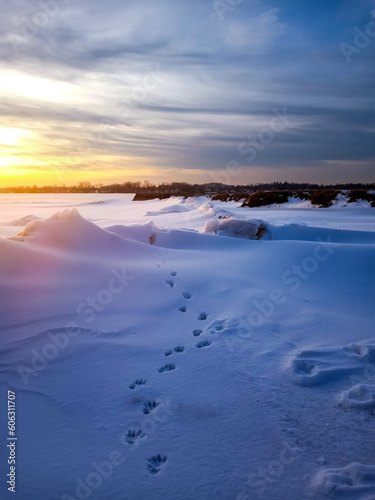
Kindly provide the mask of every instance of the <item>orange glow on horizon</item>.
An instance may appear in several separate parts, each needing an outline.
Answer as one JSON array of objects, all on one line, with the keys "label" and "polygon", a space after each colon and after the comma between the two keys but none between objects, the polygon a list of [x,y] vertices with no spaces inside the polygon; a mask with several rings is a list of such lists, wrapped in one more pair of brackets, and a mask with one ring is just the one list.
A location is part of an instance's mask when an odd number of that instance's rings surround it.
[{"label": "orange glow on horizon", "polygon": [[48,185],[59,186],[63,185],[68,186],[75,185],[83,181],[88,181],[95,185],[100,184],[122,183],[128,181],[137,181],[148,180],[152,182],[162,182],[170,180],[170,177],[165,175],[165,171],[157,168],[150,168],[146,167],[142,164],[137,168],[135,162],[133,168],[126,168],[118,169],[110,166],[121,163],[125,163],[124,159],[114,158],[110,162],[110,158],[106,158],[105,164],[99,169],[97,161],[88,161],[88,166],[83,168],[78,167],[75,169],[70,165],[68,168],[61,164],[61,159],[57,162],[36,159],[32,157],[19,157],[13,156],[0,158],[0,187],[31,186],[35,185],[39,187]]}]

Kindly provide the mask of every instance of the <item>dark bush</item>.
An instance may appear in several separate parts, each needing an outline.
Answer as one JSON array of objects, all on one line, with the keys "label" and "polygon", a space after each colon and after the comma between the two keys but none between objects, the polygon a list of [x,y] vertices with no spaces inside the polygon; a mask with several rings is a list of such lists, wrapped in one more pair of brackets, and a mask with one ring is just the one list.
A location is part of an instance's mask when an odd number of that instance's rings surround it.
[{"label": "dark bush", "polygon": [[340,191],[335,190],[331,190],[327,189],[329,190],[324,190],[314,191],[311,193],[310,200],[313,205],[317,205],[322,208],[326,208],[331,206],[333,201],[334,200],[335,200]]},{"label": "dark bush", "polygon": [[348,194],[348,202],[352,203],[361,200],[363,200],[371,202],[371,206],[375,208],[375,195],[371,194],[367,191],[363,189],[353,189],[355,190],[351,190]]},{"label": "dark bush", "polygon": [[226,194],[218,194],[211,196],[211,198],[214,201],[220,201],[225,202],[229,201],[229,199],[230,195]]},{"label": "dark bush", "polygon": [[233,201],[238,202],[242,200],[247,198],[249,195],[246,193],[233,193],[231,194],[220,194],[212,195],[211,198],[214,201],[220,201],[224,202]]},{"label": "dark bush", "polygon": [[247,193],[235,193],[237,194],[232,194],[229,201],[233,201],[238,202],[245,199],[249,196]]},{"label": "dark bush", "polygon": [[168,193],[161,194],[159,193],[136,193],[132,201],[145,201],[155,199],[165,199],[170,197],[172,195]]},{"label": "dark bush", "polygon": [[274,204],[282,204],[288,202],[289,198],[296,194],[291,191],[259,191],[247,196],[242,205],[242,207],[253,207],[268,206]]},{"label": "dark bush", "polygon": [[293,195],[301,200],[310,200],[311,193],[307,191],[297,191],[297,192]]}]

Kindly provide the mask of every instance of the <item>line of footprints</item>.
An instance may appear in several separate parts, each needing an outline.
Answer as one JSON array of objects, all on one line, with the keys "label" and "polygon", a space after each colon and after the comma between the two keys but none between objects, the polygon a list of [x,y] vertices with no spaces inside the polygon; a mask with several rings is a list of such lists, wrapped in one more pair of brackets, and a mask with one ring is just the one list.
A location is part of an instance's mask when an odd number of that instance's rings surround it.
[{"label": "line of footprints", "polygon": [[[147,465],[146,467],[150,474],[154,475],[158,474],[167,460],[168,457],[158,454],[147,459]],[[130,445],[134,445],[138,439],[145,437],[141,430],[129,430],[125,436],[125,441]],[[160,403],[156,401],[144,401],[142,410],[145,415],[150,414]],[[167,350],[163,353],[167,358],[173,354],[183,353],[186,350],[184,346],[179,345],[171,349]],[[167,363],[158,369],[158,373],[170,372],[176,370],[176,365],[173,363]],[[134,390],[147,384],[146,379],[138,379],[129,385],[129,389]],[[171,279],[167,279],[166,282],[171,288],[175,288],[177,272],[174,271],[170,273]],[[203,340],[195,344],[198,349],[209,346],[213,343],[208,340]],[[208,316],[207,312],[201,312],[198,316],[198,321],[203,321],[207,320]],[[192,333],[194,337],[198,337],[203,333],[203,329],[194,329]],[[183,292],[184,299],[189,300],[192,298],[192,294],[188,292]],[[177,309],[183,313],[187,312],[187,305],[183,305]],[[221,328],[216,327],[216,331]]]}]

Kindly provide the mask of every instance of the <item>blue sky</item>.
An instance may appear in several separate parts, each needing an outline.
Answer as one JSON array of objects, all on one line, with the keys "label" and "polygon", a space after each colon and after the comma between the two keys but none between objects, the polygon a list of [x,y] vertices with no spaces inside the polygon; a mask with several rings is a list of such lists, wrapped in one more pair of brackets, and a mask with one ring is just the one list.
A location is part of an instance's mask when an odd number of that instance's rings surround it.
[{"label": "blue sky", "polygon": [[298,2],[290,0],[266,2],[259,0],[172,0],[107,0],[47,0],[37,3],[18,0],[2,5],[0,44],[1,56],[0,73],[1,111],[0,136],[2,184],[18,184],[35,179],[35,183],[71,183],[80,180],[99,182],[148,179],[156,182],[179,180],[192,182],[221,181],[237,184],[267,181],[356,182],[374,182],[375,139],[374,66],[375,44],[375,0]]}]

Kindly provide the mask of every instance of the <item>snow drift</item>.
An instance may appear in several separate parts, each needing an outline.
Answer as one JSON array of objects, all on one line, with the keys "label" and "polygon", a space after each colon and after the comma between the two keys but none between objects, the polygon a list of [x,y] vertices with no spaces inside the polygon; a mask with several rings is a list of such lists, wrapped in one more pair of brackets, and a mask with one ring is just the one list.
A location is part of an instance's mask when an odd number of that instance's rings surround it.
[{"label": "snow drift", "polygon": [[[32,213],[44,220],[29,222],[18,236],[0,240],[0,407],[6,407],[6,393],[9,386],[17,393],[17,426],[22,445],[18,448],[19,497],[42,500],[65,500],[87,496],[96,500],[150,499],[248,500],[252,498],[289,500],[338,498],[368,500],[375,496],[374,449],[375,421],[373,417],[375,373],[374,310],[375,250],[373,209],[253,210],[239,209],[235,202],[201,207],[205,200],[186,200],[189,211],[161,212],[168,204],[158,201],[85,204],[82,195],[76,198],[81,211],[69,210],[52,215],[59,199],[59,209],[74,204],[58,196],[14,213],[13,203],[3,214],[2,234],[13,235],[16,229],[8,222]],[[143,215],[147,212],[159,213],[156,225]],[[0,411],[0,426],[7,428],[6,414]],[[0,461],[0,475],[6,478],[5,461]],[[8,493],[1,483],[0,497]],[[264,224],[264,236],[257,239]]]},{"label": "snow drift", "polygon": [[218,220],[214,219],[208,220],[205,224],[203,231],[204,234],[213,233],[225,236],[230,236],[250,239],[255,240],[260,239],[267,231],[267,225],[263,221],[253,220],[242,220],[232,217],[226,217]]}]

